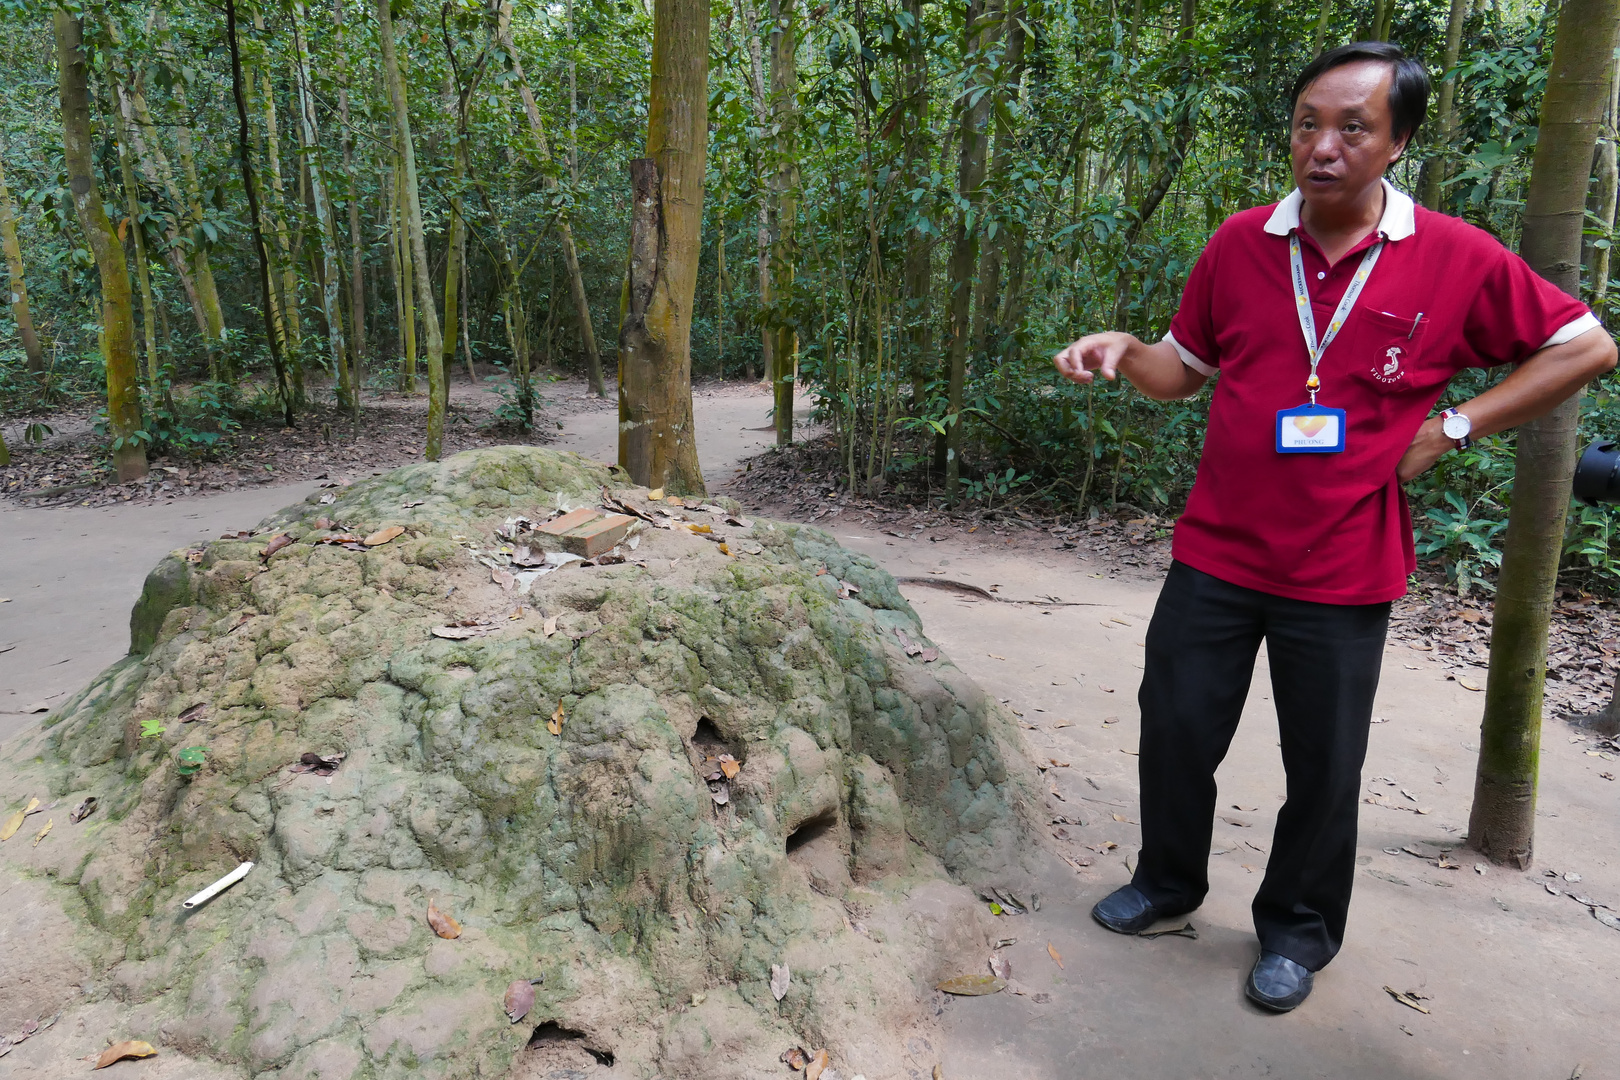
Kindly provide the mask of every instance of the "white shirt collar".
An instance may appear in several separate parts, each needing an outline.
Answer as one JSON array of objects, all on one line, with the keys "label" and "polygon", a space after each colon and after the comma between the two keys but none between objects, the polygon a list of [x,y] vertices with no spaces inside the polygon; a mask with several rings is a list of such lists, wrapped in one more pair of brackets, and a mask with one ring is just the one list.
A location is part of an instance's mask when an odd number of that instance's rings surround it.
[{"label": "white shirt collar", "polygon": [[[1414,201],[1384,178],[1385,206],[1377,231],[1388,240],[1399,241],[1412,236],[1415,231]],[[1297,188],[1279,202],[1264,226],[1264,232],[1284,237],[1300,227],[1300,213],[1303,199],[1301,192]]]}]

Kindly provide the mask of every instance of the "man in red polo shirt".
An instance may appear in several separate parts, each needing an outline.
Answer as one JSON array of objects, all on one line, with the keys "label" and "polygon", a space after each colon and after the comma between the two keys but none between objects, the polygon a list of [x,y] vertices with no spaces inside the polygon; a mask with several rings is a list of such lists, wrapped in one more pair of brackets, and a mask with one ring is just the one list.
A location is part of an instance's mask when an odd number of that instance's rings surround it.
[{"label": "man in red polo shirt", "polygon": [[[1392,45],[1372,41],[1332,49],[1308,66],[1294,86],[1290,155],[1297,190],[1277,205],[1238,213],[1217,229],[1193,270],[1169,333],[1152,346],[1121,332],[1082,337],[1055,357],[1059,372],[1079,383],[1123,374],[1140,392],[1160,400],[1190,397],[1217,375],[1199,471],[1173,542],[1173,560],[1147,636],[1140,751],[1142,849],[1132,882],[1096,904],[1092,914],[1107,928],[1126,934],[1197,907],[1205,896],[1217,768],[1227,751],[1249,688],[1258,646],[1266,641],[1288,785],[1266,874],[1252,907],[1261,953],[1245,985],[1248,997],[1274,1012],[1295,1008],[1342,943],[1354,873],[1360,778],[1390,609],[1415,565],[1411,522],[1401,486],[1453,449],[1544,414],[1615,363],[1616,346],[1585,306],[1548,283],[1488,234],[1459,220],[1424,210],[1383,179],[1424,117],[1430,85],[1424,68]],[[1482,394],[1441,416],[1429,415],[1453,373],[1505,363],[1517,368]]]}]

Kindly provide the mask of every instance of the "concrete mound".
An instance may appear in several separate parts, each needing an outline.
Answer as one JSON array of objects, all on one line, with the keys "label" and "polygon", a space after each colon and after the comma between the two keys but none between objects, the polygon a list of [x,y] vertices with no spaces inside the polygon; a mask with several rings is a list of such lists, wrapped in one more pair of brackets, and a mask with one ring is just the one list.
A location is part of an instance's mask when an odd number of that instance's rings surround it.
[{"label": "concrete mound", "polygon": [[[0,848],[0,895],[27,896],[72,926],[72,948],[9,980],[27,994],[0,992],[0,1026],[53,1012],[118,1019],[101,1041],[135,1038],[225,1075],[289,1079],[586,1076],[743,1078],[787,1073],[777,1056],[794,1045],[826,1049],[842,1077],[927,1077],[936,980],[983,971],[997,926],[969,885],[1020,886],[1035,849],[1036,780],[1010,716],[925,641],[917,618],[887,574],[815,529],[743,518],[734,502],[672,505],[579,456],[526,447],[477,450],[388,473],[287,509],[255,530],[170,555],[152,572],[132,617],[132,652],[59,709],[0,766],[0,820],[38,796],[43,810]],[[631,531],[611,553],[581,562],[543,524],[582,508],[631,518]],[[237,885],[189,912],[181,901],[247,860],[256,865]],[[429,927],[429,904],[460,924],[455,938]],[[16,1047],[8,1066],[23,1066],[48,1032]],[[93,795],[95,812],[75,823],[68,812]],[[510,986],[522,1010],[514,1023],[502,1004]]]}]

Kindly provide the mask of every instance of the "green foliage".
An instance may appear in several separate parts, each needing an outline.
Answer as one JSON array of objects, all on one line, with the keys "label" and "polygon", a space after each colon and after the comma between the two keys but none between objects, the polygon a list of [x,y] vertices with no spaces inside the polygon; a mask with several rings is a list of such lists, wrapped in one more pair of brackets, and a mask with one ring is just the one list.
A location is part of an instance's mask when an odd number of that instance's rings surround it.
[{"label": "green foliage", "polygon": [[190,778],[200,771],[206,763],[207,751],[205,747],[199,746],[191,746],[179,750],[176,755],[177,769],[177,774],[186,778]]},{"label": "green foliage", "polygon": [[140,738],[156,738],[162,736],[167,730],[162,721],[155,718],[148,718],[141,721]]}]

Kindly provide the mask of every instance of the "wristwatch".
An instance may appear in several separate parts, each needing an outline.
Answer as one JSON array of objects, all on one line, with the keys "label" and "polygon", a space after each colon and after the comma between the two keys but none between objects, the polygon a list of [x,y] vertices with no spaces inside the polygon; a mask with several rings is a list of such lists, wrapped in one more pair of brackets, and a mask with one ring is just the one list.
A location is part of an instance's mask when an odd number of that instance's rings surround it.
[{"label": "wristwatch", "polygon": [[1445,436],[1455,441],[1459,450],[1466,449],[1473,444],[1470,437],[1471,423],[1469,417],[1455,409],[1447,409],[1442,412],[1442,431]]}]

